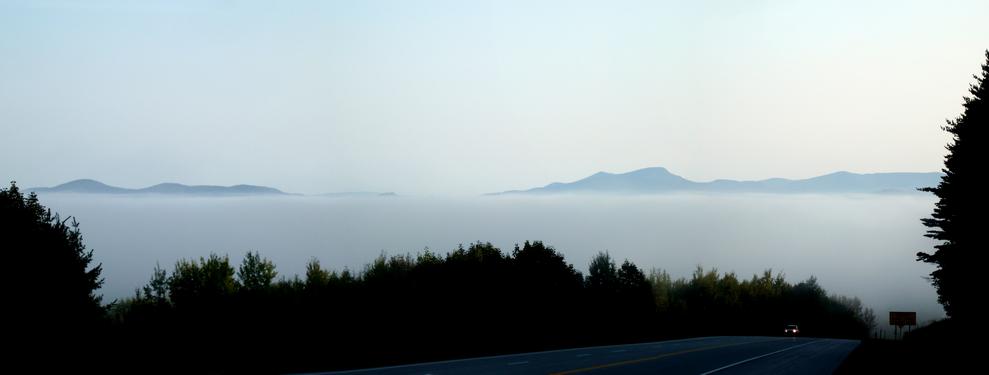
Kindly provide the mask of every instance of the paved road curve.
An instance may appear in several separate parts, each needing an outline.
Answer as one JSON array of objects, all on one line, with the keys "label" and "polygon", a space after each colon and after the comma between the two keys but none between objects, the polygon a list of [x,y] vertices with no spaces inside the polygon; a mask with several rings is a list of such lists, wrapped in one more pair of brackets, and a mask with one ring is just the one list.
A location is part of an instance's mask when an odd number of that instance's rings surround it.
[{"label": "paved road curve", "polygon": [[860,342],[854,340],[766,337],[704,337],[689,339],[625,345],[582,348],[437,362],[340,372],[334,374],[580,374],[725,374],[831,374]]}]

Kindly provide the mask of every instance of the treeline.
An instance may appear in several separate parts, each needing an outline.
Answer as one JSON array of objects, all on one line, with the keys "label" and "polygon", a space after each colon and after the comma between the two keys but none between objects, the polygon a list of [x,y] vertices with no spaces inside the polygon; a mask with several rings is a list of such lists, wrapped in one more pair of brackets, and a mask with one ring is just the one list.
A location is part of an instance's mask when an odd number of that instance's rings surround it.
[{"label": "treeline", "polygon": [[507,254],[489,243],[475,243],[442,255],[427,251],[416,255],[380,256],[358,272],[330,270],[314,259],[307,264],[305,277],[279,278],[274,263],[250,252],[236,269],[226,256],[213,255],[197,260],[180,260],[171,271],[156,267],[150,282],[129,299],[117,302],[110,311],[116,336],[129,347],[151,348],[179,361],[171,364],[182,369],[182,358],[214,366],[214,370],[289,371],[341,369],[535,350],[649,340],[691,335],[781,335],[784,324],[798,324],[806,335],[865,338],[874,324],[874,315],[855,298],[828,295],[813,278],[794,285],[770,271],[742,281],[733,274],[698,268],[691,278],[673,279],[664,271],[645,272],[628,260],[619,264],[605,252],[593,257],[587,276],[576,270],[560,253],[538,241],[527,242]]}]

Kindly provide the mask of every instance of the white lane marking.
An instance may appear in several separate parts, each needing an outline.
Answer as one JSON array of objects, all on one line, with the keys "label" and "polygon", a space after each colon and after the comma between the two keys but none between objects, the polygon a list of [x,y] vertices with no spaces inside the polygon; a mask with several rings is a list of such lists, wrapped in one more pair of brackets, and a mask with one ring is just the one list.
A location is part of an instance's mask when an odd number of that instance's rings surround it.
[{"label": "white lane marking", "polygon": [[582,354],[577,354],[576,357],[586,357],[591,355],[592,354],[584,353]]},{"label": "white lane marking", "polygon": [[518,361],[516,362],[511,362],[507,363],[508,366],[512,366],[519,365],[527,364],[530,362],[528,361]]},{"label": "white lane marking", "polygon": [[626,352],[628,351],[624,349],[620,349],[618,350],[612,350],[611,353],[617,353]]},{"label": "white lane marking", "polygon": [[793,346],[772,352],[747,359],[730,364],[716,369],[705,372],[699,375],[708,375],[714,373],[742,364],[772,355],[794,349],[808,345],[822,340],[815,340],[802,344]]}]

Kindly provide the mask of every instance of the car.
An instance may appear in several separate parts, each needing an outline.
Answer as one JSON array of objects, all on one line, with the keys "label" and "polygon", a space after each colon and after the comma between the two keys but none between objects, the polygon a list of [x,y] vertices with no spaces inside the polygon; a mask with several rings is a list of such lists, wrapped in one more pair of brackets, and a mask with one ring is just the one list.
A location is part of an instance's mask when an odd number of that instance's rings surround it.
[{"label": "car", "polygon": [[784,335],[789,336],[796,336],[799,334],[799,330],[798,326],[794,324],[790,324],[785,327],[784,331]]}]

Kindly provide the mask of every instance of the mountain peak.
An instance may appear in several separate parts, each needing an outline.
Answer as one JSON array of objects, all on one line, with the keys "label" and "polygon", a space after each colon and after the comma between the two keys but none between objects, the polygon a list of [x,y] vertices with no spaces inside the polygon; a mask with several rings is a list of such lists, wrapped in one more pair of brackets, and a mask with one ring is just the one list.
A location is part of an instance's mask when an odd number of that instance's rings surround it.
[{"label": "mountain peak", "polygon": [[578,192],[598,192],[602,191],[632,193],[650,192],[660,190],[666,191],[673,190],[681,190],[694,183],[673,174],[661,167],[651,167],[618,174],[601,171],[580,180],[569,183],[554,182],[539,188],[529,189],[521,193],[555,193]]},{"label": "mountain peak", "polygon": [[92,179],[77,179],[49,188],[33,188],[28,190],[33,191],[57,191],[81,193],[119,192],[126,189],[114,187]]},{"label": "mountain peak", "polygon": [[646,167],[648,168],[643,168],[624,173],[621,174],[625,175],[674,175],[663,167]]},{"label": "mountain peak", "polygon": [[77,187],[92,186],[110,186],[99,181],[91,179],[76,179],[56,186],[62,187],[66,187],[73,186]]}]

